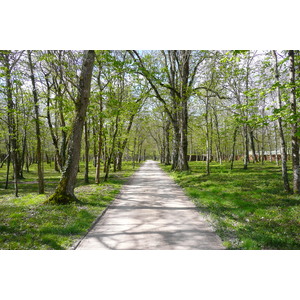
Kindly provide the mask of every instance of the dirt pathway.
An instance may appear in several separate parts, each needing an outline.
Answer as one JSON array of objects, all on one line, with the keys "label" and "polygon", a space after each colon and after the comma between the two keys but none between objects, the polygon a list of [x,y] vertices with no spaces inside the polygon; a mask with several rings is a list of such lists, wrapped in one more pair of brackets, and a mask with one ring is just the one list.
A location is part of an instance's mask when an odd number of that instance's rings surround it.
[{"label": "dirt pathway", "polygon": [[129,183],[123,187],[122,191],[118,197],[111,205],[106,212],[100,219],[93,228],[79,244],[76,249],[80,250],[113,249],[142,249],[146,250],[155,249],[159,250],[168,249],[180,249],[184,250],[193,249],[224,249],[220,239],[196,209],[195,205],[185,196],[181,188],[175,184],[173,180],[160,169],[157,162],[151,161],[146,161],[143,165],[133,176]]}]

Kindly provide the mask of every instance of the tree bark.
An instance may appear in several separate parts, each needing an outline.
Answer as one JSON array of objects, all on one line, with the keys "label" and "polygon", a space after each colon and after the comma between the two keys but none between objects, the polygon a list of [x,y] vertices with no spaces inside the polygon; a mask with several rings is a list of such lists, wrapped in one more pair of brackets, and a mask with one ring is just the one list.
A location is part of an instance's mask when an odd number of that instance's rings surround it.
[{"label": "tree bark", "polygon": [[[279,115],[278,120],[278,124],[279,132],[281,143],[281,152],[282,172],[282,177],[285,191],[289,192],[291,191],[288,178],[287,165],[287,152],[286,145],[283,128],[282,121],[282,119]],[[272,51],[275,61],[275,78],[277,85],[276,90],[277,94],[277,98],[279,109],[283,108],[282,107],[281,94],[279,84],[279,73],[278,68],[277,55],[275,50]]]},{"label": "tree bark", "polygon": [[210,158],[211,148],[209,131],[209,122],[208,118],[209,114],[209,100],[208,93],[206,93],[205,110],[205,114],[206,134],[206,175],[210,175],[210,162],[211,156]]},{"label": "tree bark", "polygon": [[166,127],[166,143],[165,160],[165,165],[170,165],[171,163],[170,146],[170,120],[167,120]]},{"label": "tree bark", "polygon": [[51,203],[52,202],[60,204],[66,204],[71,202],[78,201],[74,193],[80,157],[81,143],[83,128],[86,116],[86,113],[89,101],[92,74],[95,57],[95,53],[92,49],[84,52],[84,55],[82,67],[78,88],[78,96],[75,105],[75,117],[73,121],[68,149],[68,157],[62,175],[61,179],[54,193],[47,201]]},{"label": "tree bark", "polygon": [[32,90],[34,100],[35,122],[36,131],[37,147],[37,153],[38,175],[38,184],[39,194],[44,194],[44,179],[42,151],[41,142],[40,124],[39,117],[39,111],[38,98],[35,80],[34,71],[34,67],[32,61],[32,53],[29,49],[27,52],[28,56],[30,72],[31,76]]},{"label": "tree bark", "polygon": [[290,77],[290,83],[291,87],[290,92],[290,103],[293,119],[291,126],[292,130],[292,154],[293,176],[293,191],[296,195],[300,193],[300,183],[299,160],[299,142],[297,134],[298,132],[298,125],[297,106],[296,99],[295,76],[295,71],[294,54],[294,50],[289,50],[288,54],[290,63],[289,67]]},{"label": "tree bark", "polygon": [[9,141],[7,144],[8,153],[7,162],[6,178],[5,189],[8,189],[9,177],[10,166],[11,160],[11,146]]},{"label": "tree bark", "polygon": [[85,133],[84,137],[85,141],[85,168],[84,181],[87,185],[89,182],[89,148],[90,150],[89,143],[89,131],[87,122],[85,120],[84,127]]},{"label": "tree bark", "polygon": [[5,69],[6,93],[7,101],[7,115],[9,135],[9,143],[11,146],[11,158],[13,166],[14,174],[14,178],[15,196],[18,197],[18,182],[19,172],[18,168],[19,164],[18,159],[18,152],[17,131],[15,118],[14,111],[14,107],[12,89],[11,74],[10,53],[8,52],[3,54],[4,63]]},{"label": "tree bark", "polygon": [[119,112],[118,112],[116,117],[115,126],[115,130],[112,139],[112,145],[110,151],[108,155],[107,162],[106,173],[105,171],[104,181],[107,181],[108,179],[110,169],[110,165],[112,160],[113,155],[115,151],[116,137],[117,137],[119,126],[118,128],[119,118]]},{"label": "tree bark", "polygon": [[215,108],[213,106],[213,111],[215,123],[216,130],[217,136],[216,148],[217,150],[217,159],[220,164],[222,164],[222,157],[221,144],[221,140],[219,126],[218,118],[217,113]]},{"label": "tree bark", "polygon": [[234,169],[233,168],[233,166],[235,158],[235,153],[236,139],[237,135],[238,127],[236,126],[234,131],[233,138],[232,152],[231,157],[231,161],[230,170]]},{"label": "tree bark", "polygon": [[253,163],[256,163],[257,161],[255,148],[254,135],[253,128],[250,127],[249,133],[250,137],[250,141],[252,153]]},{"label": "tree bark", "polygon": [[246,124],[245,123],[243,127],[244,131],[244,169],[247,169],[249,161],[249,147],[248,130],[248,125]]},{"label": "tree bark", "polygon": [[55,170],[57,171],[61,171],[63,167],[63,164],[59,149],[58,138],[55,134],[51,119],[50,108],[50,104],[51,98],[50,100],[51,87],[48,76],[50,75],[48,74],[44,74],[47,87],[47,119],[50,132],[52,140],[55,150]]}]

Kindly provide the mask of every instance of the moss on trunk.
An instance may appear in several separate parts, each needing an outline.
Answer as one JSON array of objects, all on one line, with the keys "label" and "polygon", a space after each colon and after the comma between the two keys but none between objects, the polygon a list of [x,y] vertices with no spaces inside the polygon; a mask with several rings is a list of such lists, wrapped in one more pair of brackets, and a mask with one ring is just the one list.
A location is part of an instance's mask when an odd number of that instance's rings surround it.
[{"label": "moss on trunk", "polygon": [[44,202],[44,204],[65,204],[76,203],[81,202],[73,195],[74,196],[61,192],[55,192],[53,195]]},{"label": "moss on trunk", "polygon": [[77,203],[81,203],[74,194],[75,193],[68,193],[66,190],[67,181],[66,178],[62,178],[58,186],[55,191],[44,203],[45,204],[64,204]]}]

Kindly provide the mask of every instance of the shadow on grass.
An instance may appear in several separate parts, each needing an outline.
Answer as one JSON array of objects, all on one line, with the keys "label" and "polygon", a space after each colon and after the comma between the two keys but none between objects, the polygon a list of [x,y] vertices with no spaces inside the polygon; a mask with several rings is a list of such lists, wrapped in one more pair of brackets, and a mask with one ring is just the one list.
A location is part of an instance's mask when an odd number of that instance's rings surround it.
[{"label": "shadow on grass", "polygon": [[[226,244],[229,249],[300,249],[300,199],[298,195],[291,195],[284,192],[282,186],[280,168],[274,164],[257,165],[250,165],[248,170],[242,169],[241,163],[233,170],[226,169],[226,164],[222,167],[216,165],[212,165],[212,171],[210,176],[205,175],[205,163],[194,162],[190,164],[191,170],[191,174],[171,172],[176,182],[184,188],[188,196],[192,198],[199,210],[209,215],[212,219],[218,233]],[[167,167],[163,169],[169,171]]]}]

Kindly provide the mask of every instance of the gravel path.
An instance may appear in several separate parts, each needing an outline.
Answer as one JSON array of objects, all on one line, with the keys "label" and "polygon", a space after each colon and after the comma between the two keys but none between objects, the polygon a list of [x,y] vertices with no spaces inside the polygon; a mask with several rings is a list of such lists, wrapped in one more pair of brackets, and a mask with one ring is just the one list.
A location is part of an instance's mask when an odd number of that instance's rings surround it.
[{"label": "gravel path", "polygon": [[195,249],[204,249],[208,250],[217,249],[225,249],[222,244],[220,239],[198,211],[193,203],[184,195],[183,191],[167,174],[162,171],[157,162],[151,161],[146,161],[143,165],[133,176],[129,183],[123,187],[122,191],[95,225],[79,244],[76,249],[78,250],[117,249],[128,249],[146,250],[155,249],[159,250],[168,249],[179,249],[184,250]]}]

